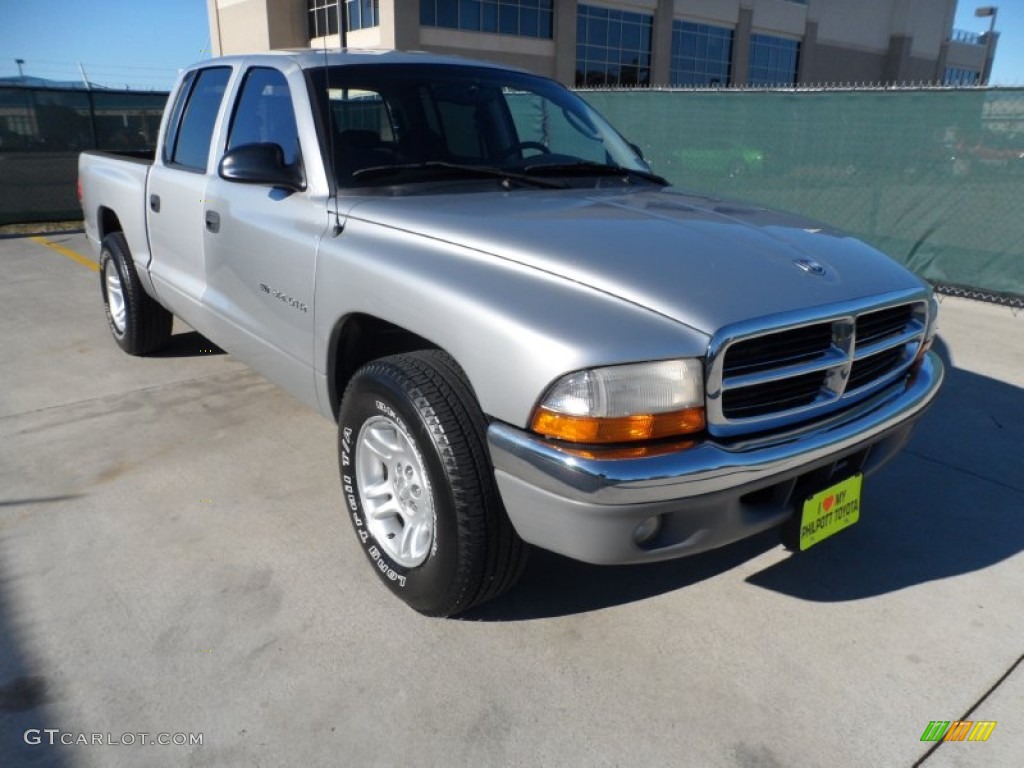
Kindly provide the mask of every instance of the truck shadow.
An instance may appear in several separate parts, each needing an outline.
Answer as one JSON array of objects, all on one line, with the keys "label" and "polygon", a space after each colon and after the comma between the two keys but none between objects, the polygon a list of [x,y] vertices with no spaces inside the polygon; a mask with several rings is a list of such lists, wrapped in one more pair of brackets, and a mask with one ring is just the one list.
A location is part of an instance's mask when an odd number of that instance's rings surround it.
[{"label": "truck shadow", "polygon": [[[814,602],[837,602],[864,599],[990,567],[1024,551],[1024,413],[1024,389],[952,366],[948,350],[939,342],[937,350],[947,364],[947,380],[936,404],[922,419],[909,445],[897,459],[865,484],[862,518],[857,525],[803,553],[794,553],[745,578],[746,584]],[[610,567],[591,566],[536,550],[519,587],[511,594],[465,615],[468,620],[511,621],[569,615],[641,600],[686,587],[724,573],[779,546],[778,533],[771,531],[731,546],[683,560],[640,566]]]},{"label": "truck shadow", "polygon": [[[11,535],[0,536],[0,730],[4,735],[0,748],[0,765],[13,766],[37,765],[58,766],[70,765],[66,755],[44,740],[48,738],[42,729],[53,728],[58,721],[54,709],[61,696],[59,685],[45,671],[42,660],[31,650],[39,645],[37,636],[42,630],[33,624],[26,610],[14,600],[15,585],[24,576],[11,570],[9,552],[18,545]],[[56,501],[66,497],[14,500],[3,504],[21,506]]]},{"label": "truck shadow", "polygon": [[222,355],[226,352],[195,330],[186,332],[173,334],[162,348],[149,356],[156,358],[180,358],[195,357],[207,355]]},{"label": "truck shadow", "polygon": [[578,614],[633,602],[691,586],[725,572],[780,545],[776,531],[769,531],[727,547],[681,560],[630,566],[595,566],[573,560],[547,551],[535,549],[532,553],[525,572],[518,586],[510,593],[463,615],[464,620],[479,621],[516,621]]}]

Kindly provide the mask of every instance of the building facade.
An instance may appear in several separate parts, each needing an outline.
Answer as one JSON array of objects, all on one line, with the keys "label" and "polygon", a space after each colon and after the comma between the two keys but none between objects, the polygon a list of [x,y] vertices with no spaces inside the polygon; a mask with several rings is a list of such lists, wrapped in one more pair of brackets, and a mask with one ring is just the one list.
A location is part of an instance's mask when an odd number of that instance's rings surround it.
[{"label": "building facade", "polygon": [[575,86],[776,86],[829,83],[913,83],[978,84],[987,81],[999,33],[976,35],[952,29],[957,0],[584,0],[208,0],[212,44],[217,54],[309,47],[389,48],[430,51],[490,60],[525,68]]}]

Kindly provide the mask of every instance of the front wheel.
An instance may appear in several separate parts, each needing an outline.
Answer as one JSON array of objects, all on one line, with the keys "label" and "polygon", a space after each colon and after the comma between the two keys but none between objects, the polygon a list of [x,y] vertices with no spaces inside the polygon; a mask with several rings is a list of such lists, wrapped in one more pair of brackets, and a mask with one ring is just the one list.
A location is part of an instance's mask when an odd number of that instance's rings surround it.
[{"label": "front wheel", "polygon": [[498,596],[514,585],[524,567],[527,549],[513,529],[501,503],[486,449],[486,423],[461,370],[451,357],[436,349],[384,357],[360,368],[344,392],[339,422],[339,462],[345,505],[361,546],[377,573],[390,590],[418,612],[434,616],[451,616]]},{"label": "front wheel", "polygon": [[106,236],[102,242],[99,264],[102,296],[109,328],[116,343],[128,354],[143,355],[157,350],[169,339],[172,329],[173,315],[145,293],[137,274],[132,258],[123,234],[116,232]]}]

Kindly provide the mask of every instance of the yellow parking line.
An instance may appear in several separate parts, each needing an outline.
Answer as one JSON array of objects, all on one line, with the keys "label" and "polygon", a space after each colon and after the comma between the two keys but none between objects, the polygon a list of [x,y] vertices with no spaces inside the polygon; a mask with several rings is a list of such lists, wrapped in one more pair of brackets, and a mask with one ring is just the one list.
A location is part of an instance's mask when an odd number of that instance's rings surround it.
[{"label": "yellow parking line", "polygon": [[94,271],[99,271],[99,266],[92,260],[70,249],[39,236],[32,236],[30,239],[53,250],[70,259]]}]

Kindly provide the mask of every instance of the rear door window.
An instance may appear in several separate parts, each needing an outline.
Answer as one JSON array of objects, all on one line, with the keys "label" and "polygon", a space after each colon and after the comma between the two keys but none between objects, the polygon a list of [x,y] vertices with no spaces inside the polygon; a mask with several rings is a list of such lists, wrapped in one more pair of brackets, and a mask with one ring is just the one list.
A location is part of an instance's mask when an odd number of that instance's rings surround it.
[{"label": "rear door window", "polygon": [[177,140],[181,116],[195,80],[196,72],[190,72],[185,77],[180,88],[169,119],[163,149],[163,158],[165,163],[170,163],[173,155],[173,150]]},{"label": "rear door window", "polygon": [[172,134],[173,144],[169,145],[171,165],[194,171],[205,172],[207,167],[209,151],[216,120],[231,72],[230,67],[218,67],[200,70],[195,78],[176,133]]}]

